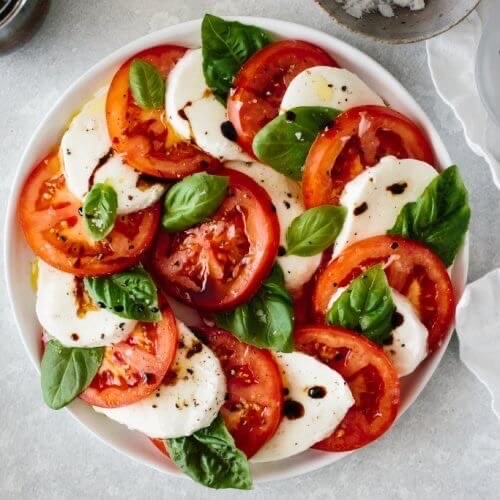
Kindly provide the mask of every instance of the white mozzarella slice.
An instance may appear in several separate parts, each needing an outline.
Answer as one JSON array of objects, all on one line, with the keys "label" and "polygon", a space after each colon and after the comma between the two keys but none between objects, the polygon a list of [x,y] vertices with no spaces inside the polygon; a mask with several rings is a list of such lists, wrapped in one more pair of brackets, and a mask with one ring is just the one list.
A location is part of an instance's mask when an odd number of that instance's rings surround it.
[{"label": "white mozzarella slice", "polygon": [[390,344],[384,345],[383,349],[390,358],[397,371],[399,376],[402,377],[412,373],[427,356],[428,342],[428,332],[426,328],[419,319],[412,305],[408,299],[391,288],[391,294],[397,311],[401,316],[399,317],[402,323],[393,330]]},{"label": "white mozzarella slice", "polygon": [[[301,352],[276,354],[276,359],[283,375],[284,383],[289,392],[285,402],[285,415],[275,434],[256,454],[251,460],[255,462],[268,462],[283,459],[299,453],[332,434],[354,402],[351,392],[347,384],[339,374],[314,358]],[[296,418],[287,417],[287,407],[302,405],[303,416]]]},{"label": "white mozzarella slice", "polygon": [[89,190],[89,180],[96,166],[110,152],[111,144],[107,127],[105,112],[105,106],[107,89],[103,88],[97,92],[91,100],[83,106],[82,110],[73,118],[68,129],[64,134],[61,141],[60,152],[63,162],[65,179],[67,187],[77,198],[82,199]]},{"label": "white mozzarella slice", "polygon": [[347,215],[342,229],[335,242],[333,257],[337,257],[345,247],[355,242],[372,236],[384,234],[393,227],[400,212],[405,204],[416,200],[438,173],[432,166],[424,162],[412,159],[399,160],[393,156],[388,156],[381,159],[378,164],[365,170],[346,185],[340,198],[340,204],[347,208]]},{"label": "white mozzarella slice", "polygon": [[167,118],[175,132],[185,140],[193,140],[203,150],[212,156],[222,160],[236,160],[249,161],[251,158],[241,150],[237,143],[227,138],[222,132],[222,125],[228,121],[226,109],[214,96],[205,82],[202,65],[203,61],[201,49],[189,50],[178,62],[171,72],[167,81],[165,102]]},{"label": "white mozzarella slice", "polygon": [[124,163],[120,156],[116,155],[111,158],[100,168],[96,172],[94,176],[94,183],[105,183],[113,187],[117,194],[118,204],[117,214],[129,214],[146,208],[156,203],[165,192],[165,186],[158,183],[145,182],[141,180],[139,172]]},{"label": "white mozzarella slice", "polygon": [[[229,162],[225,165],[232,169],[240,171],[253,179],[267,191],[276,209],[280,225],[280,246],[286,249],[286,231],[294,219],[305,211],[301,188],[299,183],[289,178],[270,167],[256,162]],[[298,290],[309,281],[321,262],[321,254],[309,257],[305,257],[289,255],[282,256],[277,259],[284,273],[286,288],[292,291]]]},{"label": "white mozzarella slice", "polygon": [[219,361],[213,352],[205,345],[182,323],[177,321],[180,342],[174,363],[171,369],[176,378],[166,385],[162,383],[155,393],[131,405],[115,408],[105,408],[93,407],[96,411],[130,428],[141,432],[152,438],[164,439],[188,436],[200,429],[209,426],[216,417],[224,401],[226,390],[226,381]]},{"label": "white mozzarella slice", "polygon": [[[427,356],[428,350],[428,332],[426,328],[420,320],[413,306],[409,300],[395,290],[391,288],[391,295],[398,314],[399,323],[397,327],[393,329],[389,341],[383,345],[383,350],[390,358],[399,376],[403,377],[412,373]],[[340,287],[335,293],[329,301],[329,309],[333,305],[347,287]]]},{"label": "white mozzarella slice", "polygon": [[383,100],[374,92],[356,75],[344,69],[325,66],[316,66],[305,70],[294,78],[285,92],[280,108],[284,111],[301,106],[321,106],[334,108],[343,111],[360,105],[384,105]]},{"label": "white mozzarella slice", "polygon": [[118,199],[117,214],[126,214],[146,208],[157,202],[165,191],[165,187],[159,183],[148,183],[140,182],[140,173],[125,163],[119,155],[112,153],[112,146],[107,127],[105,109],[107,88],[100,90],[72,121],[61,142],[60,153],[63,161],[65,178],[68,189],[77,197],[82,200],[94,184],[107,181],[117,191]]},{"label": "white mozzarella slice", "polygon": [[38,265],[36,312],[41,325],[50,336],[55,338],[64,345],[71,347],[92,347],[107,346],[119,342],[124,339],[132,332],[136,325],[137,321],[125,319],[97,306],[92,301],[84,291],[82,280],[70,274],[58,270],[39,260]]}]

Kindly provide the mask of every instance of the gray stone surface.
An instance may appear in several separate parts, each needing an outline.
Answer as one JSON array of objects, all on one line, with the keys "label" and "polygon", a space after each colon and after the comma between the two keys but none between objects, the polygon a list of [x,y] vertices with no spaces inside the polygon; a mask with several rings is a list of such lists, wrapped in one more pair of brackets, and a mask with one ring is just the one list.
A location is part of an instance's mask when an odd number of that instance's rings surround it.
[{"label": "gray stone surface", "polygon": [[[85,431],[65,411],[57,412],[46,409],[41,400],[38,377],[21,345],[5,295],[3,277],[0,288],[0,499],[161,498],[229,498],[285,499],[368,498],[372,499],[497,498],[500,487],[500,425],[491,411],[488,392],[459,361],[457,341],[454,337],[440,367],[422,395],[388,435],[373,445],[336,464],[303,477],[257,486],[252,493],[209,492],[185,480],[175,479],[146,468],[118,454]],[[421,44],[391,47],[361,39],[336,26],[312,0],[143,0],[139,2],[123,0],[55,0],[46,23],[30,44],[11,55],[0,58],[0,210],[3,214],[16,166],[23,149],[39,121],[71,82],[104,56],[126,43],[151,31],[186,20],[197,18],[207,11],[217,14],[268,16],[303,23],[335,35],[362,49],[389,69],[410,91],[435,123],[453,158],[459,165],[471,193],[474,212],[471,231],[471,256],[470,279],[474,280],[500,264],[498,220],[500,216],[500,198],[492,183],[485,163],[468,149],[459,124],[450,110],[435,93],[426,64],[425,46]]]}]

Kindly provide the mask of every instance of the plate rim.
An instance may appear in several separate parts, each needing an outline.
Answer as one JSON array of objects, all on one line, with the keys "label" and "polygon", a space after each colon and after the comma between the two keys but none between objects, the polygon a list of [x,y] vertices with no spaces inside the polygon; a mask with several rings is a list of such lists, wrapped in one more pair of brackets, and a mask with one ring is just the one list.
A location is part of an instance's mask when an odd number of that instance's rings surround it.
[{"label": "plate rim", "polygon": [[[29,334],[24,332],[15,295],[15,246],[12,242],[13,235],[20,231],[17,225],[17,206],[21,187],[33,164],[29,159],[34,150],[41,149],[38,143],[44,135],[44,129],[65,107],[68,101],[99,74],[106,71],[110,73],[122,61],[144,48],[165,43],[175,43],[175,39],[192,36],[200,28],[202,18],[170,26],[135,39],[110,53],[84,72],[66,89],[42,119],[28,142],[17,166],[8,201],[4,229],[4,270],[10,307],[13,314],[18,333],[32,363],[39,373],[39,361],[27,342]],[[355,66],[365,63],[370,66],[369,72],[378,78],[385,78],[397,95],[410,107],[433,144],[437,159],[441,158],[441,164],[451,165],[451,160],[445,145],[435,127],[419,104],[394,76],[388,70],[362,51],[328,33],[296,23],[264,17],[240,16],[222,16],[226,19],[257,25],[269,31],[281,33],[300,33],[299,38],[324,47],[331,53],[335,45],[335,57],[348,60]],[[316,470],[343,458],[351,452],[335,454],[309,450],[289,459],[252,466],[255,483],[259,483],[293,477]],[[106,435],[93,428],[96,412],[90,411],[87,405],[77,400],[65,409],[86,429],[107,445],[130,458],[162,472],[178,477],[187,477],[172,466],[166,466],[164,458],[158,450],[156,457],[148,457],[136,450],[132,452],[112,441],[111,433]],[[453,327],[441,347],[423,363],[421,375],[409,401],[400,408],[398,419],[416,400],[433,375],[443,356],[452,335]],[[453,268],[457,271],[454,286],[457,298],[461,296],[466,283],[468,266],[468,236]],[[294,38],[283,34],[277,37]],[[66,111],[66,117],[75,110]],[[94,84],[94,91],[100,86]],[[46,152],[52,145],[45,147]],[[304,460],[305,453],[309,457]]]}]

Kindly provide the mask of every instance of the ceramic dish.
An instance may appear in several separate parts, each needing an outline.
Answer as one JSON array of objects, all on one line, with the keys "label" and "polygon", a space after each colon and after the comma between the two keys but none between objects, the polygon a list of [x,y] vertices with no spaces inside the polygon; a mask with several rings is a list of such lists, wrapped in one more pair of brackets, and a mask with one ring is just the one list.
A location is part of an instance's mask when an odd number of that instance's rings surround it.
[{"label": "ceramic dish", "polygon": [[[67,125],[67,118],[111,77],[121,63],[140,50],[160,44],[171,43],[192,47],[200,46],[200,20],[171,27],[136,40],[107,57],[87,72],[69,88],[44,119],[35,133],[22,157],[12,189],[8,207],[5,232],[5,250],[6,278],[9,296],[22,340],[35,367],[39,369],[41,357],[40,328],[35,315],[35,297],[30,284],[30,263],[33,256],[25,242],[17,220],[16,210],[20,191],[26,177],[32,168],[60,138]],[[438,166],[444,168],[451,164],[451,160],[436,130],[421,108],[395,78],[369,57],[343,42],[313,29],[287,22],[249,17],[236,19],[242,22],[259,26],[273,34],[277,38],[295,38],[300,32],[300,38],[317,45],[333,55],[340,65],[356,73],[392,106],[413,120],[425,130],[434,150]],[[77,420],[103,441],[129,457],[163,472],[179,476],[183,474],[157,450],[144,435],[131,431],[95,412],[86,404],[77,400],[67,409]],[[308,472],[332,463],[344,457],[347,453],[328,453],[310,450],[295,457],[277,462],[252,465],[252,471],[255,482],[281,479]],[[424,361],[414,373],[402,380],[400,415],[414,402],[433,374],[443,355],[449,340],[449,336],[443,345]],[[468,255],[467,242],[456,260],[452,270],[452,279],[457,295],[461,296],[466,280]]]},{"label": "ceramic dish", "polygon": [[378,13],[365,14],[361,19],[357,19],[346,12],[341,4],[334,0],[316,0],[337,22],[354,32],[388,43],[410,43],[425,40],[438,35],[448,30],[466,18],[474,9],[479,4],[480,0],[437,0],[427,1],[424,9],[417,11],[412,11],[406,8],[394,8],[396,14],[392,17],[384,17]]}]

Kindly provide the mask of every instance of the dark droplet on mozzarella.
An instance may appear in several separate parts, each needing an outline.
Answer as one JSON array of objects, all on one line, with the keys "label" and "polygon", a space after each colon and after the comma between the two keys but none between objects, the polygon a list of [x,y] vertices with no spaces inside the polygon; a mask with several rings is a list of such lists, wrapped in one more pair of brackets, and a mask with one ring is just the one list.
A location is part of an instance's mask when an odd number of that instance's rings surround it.
[{"label": "dark droplet on mozzarella", "polygon": [[190,358],[196,354],[202,351],[203,348],[203,344],[201,342],[197,342],[193,344],[187,352],[186,354],[186,358]]},{"label": "dark droplet on mozzarella", "polygon": [[404,323],[404,316],[400,313],[397,311],[395,311],[392,317],[392,328],[394,329],[400,326]]},{"label": "dark droplet on mozzarella", "polygon": [[320,399],[325,397],[327,393],[327,391],[325,387],[319,386],[314,386],[308,389],[308,396],[313,399]]},{"label": "dark droplet on mozzarella", "polygon": [[229,140],[233,142],[237,142],[237,133],[235,128],[231,121],[226,121],[221,124],[221,131],[223,136]]},{"label": "dark droplet on mozzarella", "polygon": [[363,202],[363,203],[355,208],[353,212],[355,216],[361,215],[363,213],[368,209],[368,204],[365,202]]},{"label": "dark droplet on mozzarella", "polygon": [[303,405],[299,402],[293,400],[287,399],[289,400],[285,400],[283,410],[284,416],[291,420],[295,420],[303,417],[305,412]]},{"label": "dark droplet on mozzarella", "polygon": [[285,256],[287,252],[285,247],[281,246],[280,246],[278,250],[278,256],[280,257]]},{"label": "dark droplet on mozzarella", "polygon": [[409,185],[405,182],[401,182],[403,183],[395,183],[389,186],[387,186],[386,190],[390,192],[394,195],[398,195],[404,193],[404,192],[408,186]]}]

